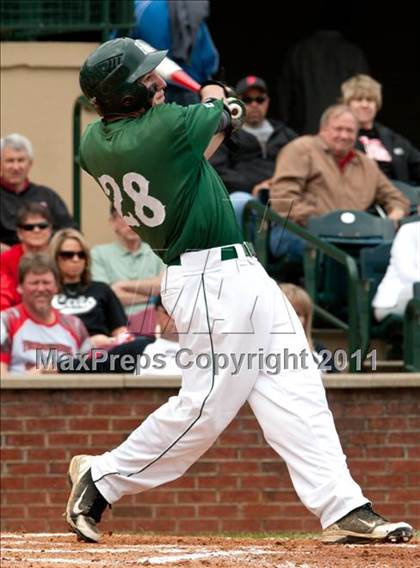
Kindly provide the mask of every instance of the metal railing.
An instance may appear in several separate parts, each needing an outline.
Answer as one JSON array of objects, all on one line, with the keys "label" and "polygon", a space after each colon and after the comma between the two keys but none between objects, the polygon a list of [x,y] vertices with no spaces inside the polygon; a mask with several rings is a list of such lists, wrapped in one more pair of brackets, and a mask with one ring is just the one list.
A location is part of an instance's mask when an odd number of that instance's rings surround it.
[{"label": "metal railing", "polygon": [[[313,301],[316,297],[315,267],[317,251],[321,252],[343,265],[346,272],[348,285],[347,293],[348,311],[348,323],[342,320],[320,306],[314,300],[314,312],[334,326],[345,331],[347,336],[349,354],[355,353],[360,349],[362,361],[365,357],[369,346],[369,332],[366,324],[368,315],[366,297],[366,291],[360,278],[358,268],[354,258],[335,246],[322,240],[298,225],[280,216],[271,209],[255,201],[249,201],[245,207],[243,217],[243,224],[246,240],[253,241],[257,256],[262,264],[267,268],[268,262],[268,227],[273,222],[302,238],[310,247],[305,251],[304,262],[306,288]],[[358,366],[355,358],[349,356],[349,369],[352,373],[362,370]]]},{"label": "metal railing", "polygon": [[2,40],[36,40],[48,35],[72,34],[80,32],[100,32],[102,41],[109,39],[111,31],[115,30],[118,36],[128,32],[134,23],[134,0],[0,0],[0,34]]}]

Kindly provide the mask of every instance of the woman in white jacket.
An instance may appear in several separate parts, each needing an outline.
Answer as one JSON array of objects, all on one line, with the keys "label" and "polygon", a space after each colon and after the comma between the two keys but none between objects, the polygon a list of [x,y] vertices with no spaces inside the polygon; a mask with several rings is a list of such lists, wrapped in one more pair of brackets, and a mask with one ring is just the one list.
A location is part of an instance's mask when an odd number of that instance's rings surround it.
[{"label": "woman in white jacket", "polygon": [[372,303],[374,310],[375,318],[380,321],[390,314],[399,315],[403,315],[408,302],[413,296],[413,284],[420,281],[420,221],[413,221],[402,226],[397,233],[392,246],[390,260],[387,270],[378,288]]}]

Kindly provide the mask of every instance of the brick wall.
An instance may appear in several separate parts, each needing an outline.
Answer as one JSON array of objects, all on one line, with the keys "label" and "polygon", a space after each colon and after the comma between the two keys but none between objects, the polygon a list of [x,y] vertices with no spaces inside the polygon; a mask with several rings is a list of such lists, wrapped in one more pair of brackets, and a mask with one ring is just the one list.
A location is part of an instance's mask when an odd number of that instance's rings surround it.
[{"label": "brick wall", "polygon": [[[68,493],[65,479],[68,463],[72,455],[79,453],[100,453],[121,442],[140,421],[176,391],[167,388],[78,389],[2,390],[2,408],[1,521],[3,530],[50,531],[67,530],[62,517]],[[265,443],[250,408],[246,405],[213,447],[181,479],[143,494],[123,498],[106,517],[103,530],[126,531],[152,531],[174,533],[209,531],[238,531],[319,530],[318,522],[299,502],[291,485],[285,465]],[[420,388],[354,389],[328,389],[328,396],[352,473],[380,513],[420,526]]]}]

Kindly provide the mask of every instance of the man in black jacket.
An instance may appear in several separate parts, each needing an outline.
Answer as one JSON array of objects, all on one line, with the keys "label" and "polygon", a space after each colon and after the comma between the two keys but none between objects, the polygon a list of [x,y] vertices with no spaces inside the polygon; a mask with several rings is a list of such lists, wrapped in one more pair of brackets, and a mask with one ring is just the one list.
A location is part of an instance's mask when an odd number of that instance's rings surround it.
[{"label": "man in black jacket", "polygon": [[28,178],[33,161],[32,145],[28,139],[19,134],[11,134],[1,139],[1,166],[0,189],[0,243],[3,251],[10,246],[19,242],[17,235],[16,219],[17,211],[27,202],[37,202],[43,204],[47,207],[52,217],[54,230],[75,226],[64,202],[55,191],[45,186],[33,184]]},{"label": "man in black jacket", "polygon": [[246,120],[241,130],[235,132],[228,143],[224,143],[214,155],[210,161],[222,179],[230,194],[239,191],[257,196],[261,188],[268,187],[264,184],[273,174],[277,154],[284,145],[296,138],[297,134],[282,122],[266,118],[270,101],[266,84],[263,79],[253,76],[247,76],[239,81],[235,89],[237,96],[243,100],[247,111]]}]

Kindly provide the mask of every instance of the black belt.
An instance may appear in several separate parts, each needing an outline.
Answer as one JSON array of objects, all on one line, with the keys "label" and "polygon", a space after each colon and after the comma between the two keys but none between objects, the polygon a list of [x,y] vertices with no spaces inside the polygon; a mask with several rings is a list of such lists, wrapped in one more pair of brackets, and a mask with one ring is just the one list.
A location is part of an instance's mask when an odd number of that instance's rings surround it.
[{"label": "black belt", "polygon": [[[227,245],[220,248],[221,254],[221,261],[229,260],[238,258],[238,253],[236,249],[235,245]],[[245,256],[250,257],[255,256],[255,251],[252,243],[248,242],[238,243],[243,249]],[[169,263],[169,266],[176,265],[181,265],[181,261],[180,256]]]}]

